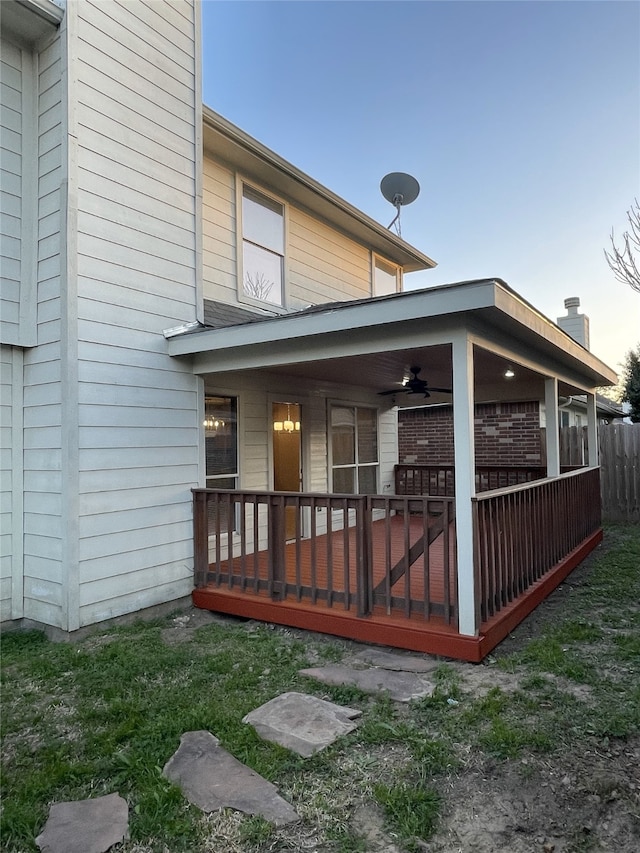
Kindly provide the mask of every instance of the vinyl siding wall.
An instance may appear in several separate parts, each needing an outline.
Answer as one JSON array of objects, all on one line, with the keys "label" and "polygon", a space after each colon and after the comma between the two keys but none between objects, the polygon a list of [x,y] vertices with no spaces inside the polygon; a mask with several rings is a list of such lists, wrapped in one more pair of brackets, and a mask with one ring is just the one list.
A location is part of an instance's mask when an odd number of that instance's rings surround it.
[{"label": "vinyl siding wall", "polygon": [[1,44],[0,169],[0,245],[2,261],[0,308],[1,340],[7,343],[19,343],[20,310],[22,210],[21,196],[23,163],[22,150],[23,76],[23,50],[3,37]]},{"label": "vinyl siding wall", "polygon": [[197,23],[192,2],[87,2],[71,5],[77,30],[73,69],[77,77],[77,107],[70,130],[77,135],[77,404],[67,417],[79,440],[72,452],[78,472],[75,496],[79,520],[76,588],[69,589],[79,627],[188,594],[192,586],[191,487],[198,484],[200,450],[199,419],[201,388],[187,366],[167,357],[163,329],[195,319],[198,287],[196,232],[200,226],[196,208],[200,107],[196,62]]},{"label": "vinyl siding wall", "polygon": [[37,286],[37,347],[25,350],[23,372],[24,394],[23,450],[24,468],[24,616],[59,627],[64,625],[63,499],[62,437],[62,401],[64,393],[62,379],[62,237],[61,194],[65,175],[64,164],[62,58],[62,37],[58,34],[38,51],[35,78],[36,97],[37,181],[35,188],[35,247],[25,247],[24,258],[33,253]]},{"label": "vinyl siding wall", "polygon": [[[286,287],[288,308],[295,309],[311,304],[361,298],[371,296],[371,256],[369,250],[293,205],[287,205]],[[206,154],[204,162],[203,206],[203,273],[205,298],[233,304],[238,302],[237,277],[237,248],[236,175],[232,170],[213,160],[211,154]]]}]

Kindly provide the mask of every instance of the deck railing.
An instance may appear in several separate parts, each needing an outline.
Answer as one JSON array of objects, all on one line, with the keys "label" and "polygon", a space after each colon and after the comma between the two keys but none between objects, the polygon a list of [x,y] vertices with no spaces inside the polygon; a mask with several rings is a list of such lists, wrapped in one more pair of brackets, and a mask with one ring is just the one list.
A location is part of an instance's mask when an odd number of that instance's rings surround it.
[{"label": "deck railing", "polygon": [[601,526],[599,469],[589,468],[564,474],[559,478],[542,480],[477,496],[473,499],[476,575],[479,591],[480,616],[483,621],[492,616],[528,589]]},{"label": "deck railing", "polygon": [[[455,492],[455,468],[451,465],[438,466],[418,464],[397,464],[395,468],[395,490],[397,495],[438,495],[453,496]],[[546,477],[546,468],[539,466],[494,466],[476,466],[475,475],[475,484],[476,492],[482,492],[529,482]]]},{"label": "deck railing", "polygon": [[268,596],[275,601],[291,600],[340,607],[364,617],[380,607],[388,614],[422,614],[426,620],[437,614],[450,624],[456,613],[454,501],[445,497],[380,496],[194,489],[195,587],[209,586]]}]

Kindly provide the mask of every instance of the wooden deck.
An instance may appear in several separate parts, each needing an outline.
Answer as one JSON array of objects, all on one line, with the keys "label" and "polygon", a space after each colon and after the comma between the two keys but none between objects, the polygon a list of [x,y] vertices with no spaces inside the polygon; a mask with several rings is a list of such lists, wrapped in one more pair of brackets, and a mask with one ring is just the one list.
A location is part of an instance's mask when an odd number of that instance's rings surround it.
[{"label": "wooden deck", "polygon": [[[458,599],[454,499],[449,497],[348,496],[278,493],[219,492],[194,489],[194,525],[196,548],[196,588],[192,595],[196,607],[383,645],[470,661],[479,662],[555,589],[601,540],[598,470],[591,469],[550,480],[539,480],[485,493],[474,498],[474,561],[478,634],[473,636],[459,634],[457,622]],[[285,518],[293,512],[296,518],[294,539],[288,542]],[[229,528],[233,530],[234,554],[230,559],[225,551]]]}]

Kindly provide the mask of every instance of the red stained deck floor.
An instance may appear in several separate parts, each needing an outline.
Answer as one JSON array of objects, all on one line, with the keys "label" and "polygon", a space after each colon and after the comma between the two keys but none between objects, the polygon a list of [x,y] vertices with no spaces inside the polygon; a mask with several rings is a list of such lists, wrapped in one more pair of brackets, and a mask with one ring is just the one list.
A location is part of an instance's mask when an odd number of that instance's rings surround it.
[{"label": "red stained deck floor", "polygon": [[[229,563],[225,561],[209,569],[221,582],[212,582],[193,591],[194,605],[205,609],[330,634],[361,641],[478,662],[556,587],[598,541],[585,543],[524,595],[483,624],[477,638],[459,634],[457,628],[457,603],[453,524],[448,532],[448,544],[442,533],[429,547],[427,560],[420,554],[413,564],[408,576],[403,572],[392,588],[390,602],[384,582],[387,566],[395,566],[405,552],[401,523],[391,518],[391,536],[385,536],[385,521],[372,524],[373,587],[378,591],[372,611],[363,618],[357,615],[355,570],[356,531],[351,527],[346,538],[340,530],[331,536],[323,535],[287,544],[285,548],[285,580],[288,588],[284,597],[273,597],[268,584],[270,555],[265,551],[233,558],[229,577]],[[409,544],[414,545],[423,535],[422,519],[416,519],[411,526]],[[444,609],[447,584],[450,591],[451,611],[448,620]],[[425,603],[425,587],[429,593]]]}]

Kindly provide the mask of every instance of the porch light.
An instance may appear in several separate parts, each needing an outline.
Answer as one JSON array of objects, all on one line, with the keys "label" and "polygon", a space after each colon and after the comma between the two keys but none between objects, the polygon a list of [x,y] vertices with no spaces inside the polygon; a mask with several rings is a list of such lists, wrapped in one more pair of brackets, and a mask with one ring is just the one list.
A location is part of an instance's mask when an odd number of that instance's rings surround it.
[{"label": "porch light", "polygon": [[300,431],[300,421],[292,421],[290,415],[290,404],[287,404],[287,419],[283,421],[274,421],[273,428],[275,432],[284,432],[291,433],[295,431]]},{"label": "porch light", "polygon": [[508,379],[513,378],[515,375],[514,371],[509,367],[504,373],[504,377]]}]

